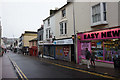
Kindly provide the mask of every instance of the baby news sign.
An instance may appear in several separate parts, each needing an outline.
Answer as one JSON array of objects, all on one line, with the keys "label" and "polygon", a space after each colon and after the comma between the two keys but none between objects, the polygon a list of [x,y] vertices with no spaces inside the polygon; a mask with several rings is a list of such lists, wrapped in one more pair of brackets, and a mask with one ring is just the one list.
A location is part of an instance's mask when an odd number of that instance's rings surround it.
[{"label": "baby news sign", "polygon": [[110,29],[104,30],[93,32],[86,33],[80,34],[81,38],[81,40],[90,40],[103,39],[107,39],[120,38],[120,28],[115,28],[117,29]]}]

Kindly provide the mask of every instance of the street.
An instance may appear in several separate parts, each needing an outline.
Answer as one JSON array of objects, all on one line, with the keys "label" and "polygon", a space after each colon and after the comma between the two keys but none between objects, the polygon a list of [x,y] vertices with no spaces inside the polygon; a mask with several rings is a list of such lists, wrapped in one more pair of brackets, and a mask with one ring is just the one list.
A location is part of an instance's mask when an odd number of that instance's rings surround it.
[{"label": "street", "polygon": [[[52,63],[44,61],[41,59],[36,57],[20,54],[18,54],[11,52],[8,53],[4,54],[3,61],[5,56],[6,58],[8,55],[9,60],[12,61],[14,66],[17,67],[17,71],[15,72],[19,72],[17,74],[18,79],[19,79],[23,78],[28,80],[29,79],[44,79],[42,78],[48,79],[57,78],[57,79],[61,78],[62,80],[62,78],[69,79],[67,78],[73,79],[71,78],[82,79],[98,79],[96,80],[101,79],[99,80],[105,79],[112,80],[108,78],[110,77],[107,78],[103,76],[102,78],[101,75],[96,76],[96,73],[93,74],[93,73],[81,70],[78,70],[71,67],[64,66],[57,64]],[[3,66],[3,73],[5,74],[7,68],[8,68],[11,67],[12,65],[12,64],[8,66],[10,67],[6,66],[8,67],[5,69],[6,65],[4,65]],[[12,71],[12,75],[14,75],[12,70],[8,70],[9,72]],[[6,76],[3,76],[3,78],[6,78]],[[4,64],[4,60],[3,63]],[[9,78],[8,76],[7,78]],[[14,76],[13,78],[15,78]]]}]

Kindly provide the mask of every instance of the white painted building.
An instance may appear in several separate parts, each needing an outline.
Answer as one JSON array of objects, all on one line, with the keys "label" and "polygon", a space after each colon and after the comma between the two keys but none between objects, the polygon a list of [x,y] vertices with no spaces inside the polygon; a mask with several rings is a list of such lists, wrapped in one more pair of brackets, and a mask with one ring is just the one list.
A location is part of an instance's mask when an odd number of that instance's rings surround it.
[{"label": "white painted building", "polygon": [[51,14],[50,16],[43,20],[44,25],[43,23],[44,27],[43,41],[45,43],[52,43],[52,39],[54,38],[56,30],[55,29],[55,19],[56,21],[54,14]]}]

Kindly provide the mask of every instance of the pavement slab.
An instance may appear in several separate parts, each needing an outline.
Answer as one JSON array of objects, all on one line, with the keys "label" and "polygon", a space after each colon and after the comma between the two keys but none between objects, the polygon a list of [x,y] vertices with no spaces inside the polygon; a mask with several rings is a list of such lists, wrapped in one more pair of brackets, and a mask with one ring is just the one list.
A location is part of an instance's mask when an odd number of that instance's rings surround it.
[{"label": "pavement slab", "polygon": [[2,60],[2,78],[13,79],[17,79],[17,76],[15,71],[9,59],[8,54],[10,53],[7,53],[3,55]]}]

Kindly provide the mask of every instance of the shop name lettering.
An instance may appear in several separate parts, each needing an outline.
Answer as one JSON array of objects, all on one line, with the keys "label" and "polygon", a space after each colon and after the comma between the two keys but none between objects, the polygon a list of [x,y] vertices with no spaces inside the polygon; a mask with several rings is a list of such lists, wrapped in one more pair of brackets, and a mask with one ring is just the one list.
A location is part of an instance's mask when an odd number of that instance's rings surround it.
[{"label": "shop name lettering", "polygon": [[[86,34],[84,35],[84,39],[88,39],[101,38],[114,37],[119,37],[120,35],[120,30],[114,30],[116,31],[112,31],[102,32],[96,33]],[[101,37],[100,35],[101,33]],[[100,37],[99,38],[99,36],[100,36]]]}]

